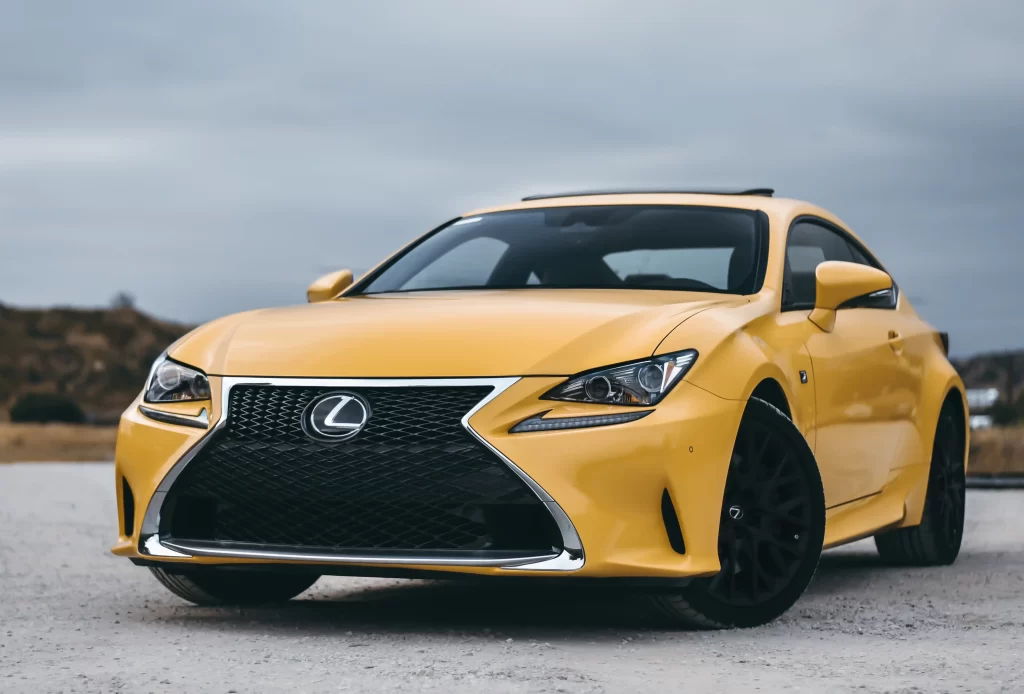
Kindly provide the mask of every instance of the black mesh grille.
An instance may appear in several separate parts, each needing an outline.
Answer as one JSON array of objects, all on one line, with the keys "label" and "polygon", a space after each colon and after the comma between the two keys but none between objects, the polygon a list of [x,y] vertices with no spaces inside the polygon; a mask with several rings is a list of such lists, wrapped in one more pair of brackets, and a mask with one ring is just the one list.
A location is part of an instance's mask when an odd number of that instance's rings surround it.
[{"label": "black mesh grille", "polygon": [[339,389],[265,386],[235,386],[230,394],[228,423],[190,462],[174,484],[164,510],[161,532],[173,539],[255,543],[263,545],[359,550],[511,550],[550,551],[561,546],[559,532],[546,508],[514,472],[463,428],[460,419],[490,392],[491,387],[386,387],[351,389],[370,402],[372,416],[361,434],[343,443],[312,440],[302,431],[301,418],[306,405],[317,397]]}]

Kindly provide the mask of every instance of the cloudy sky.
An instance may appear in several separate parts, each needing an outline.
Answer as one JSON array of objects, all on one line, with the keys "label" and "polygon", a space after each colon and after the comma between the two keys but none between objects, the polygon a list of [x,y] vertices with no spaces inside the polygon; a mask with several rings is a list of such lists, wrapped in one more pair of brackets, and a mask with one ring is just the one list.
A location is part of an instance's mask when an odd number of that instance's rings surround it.
[{"label": "cloudy sky", "polygon": [[505,2],[258,2],[231,0],[152,3],[10,0],[0,3],[0,302],[18,305],[102,305],[121,289],[135,294],[142,310],[192,323],[241,309],[303,301],[307,281],[338,266],[364,269],[407,240],[466,209],[545,190],[612,185],[762,184],[830,208],[863,236],[928,320],[951,333],[956,354],[1024,346],[1020,257],[1024,250],[1024,2],[897,1],[707,2],[596,0]]}]

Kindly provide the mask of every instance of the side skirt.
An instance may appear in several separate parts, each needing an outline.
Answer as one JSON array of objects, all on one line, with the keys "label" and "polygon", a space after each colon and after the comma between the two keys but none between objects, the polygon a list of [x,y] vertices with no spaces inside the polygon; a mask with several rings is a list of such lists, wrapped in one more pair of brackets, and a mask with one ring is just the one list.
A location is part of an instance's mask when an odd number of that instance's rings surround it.
[{"label": "side skirt", "polygon": [[930,464],[917,464],[891,471],[888,483],[879,493],[826,510],[826,528],[824,548],[828,549],[865,538],[887,529],[917,525],[921,520]]}]

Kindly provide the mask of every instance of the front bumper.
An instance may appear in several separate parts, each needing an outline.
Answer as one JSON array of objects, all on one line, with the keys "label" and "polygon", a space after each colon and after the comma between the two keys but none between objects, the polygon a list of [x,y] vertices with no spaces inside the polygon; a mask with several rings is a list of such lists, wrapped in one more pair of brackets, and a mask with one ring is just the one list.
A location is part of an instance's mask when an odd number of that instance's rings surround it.
[{"label": "front bumper", "polygon": [[[438,561],[412,555],[376,557],[363,554],[331,555],[278,552],[234,552],[218,548],[169,546],[161,542],[157,532],[160,507],[175,478],[216,427],[223,425],[228,392],[235,383],[309,384],[352,387],[372,382],[331,379],[243,379],[211,377],[212,403],[208,403],[209,430],[162,422],[141,414],[138,401],[125,412],[120,425],[115,463],[121,532],[113,553],[135,559],[188,564],[288,564],[359,567],[361,575],[378,567],[511,576],[558,576],[674,578],[712,575],[719,570],[717,543],[722,497],[729,460],[745,402],[722,399],[684,381],[648,417],[626,424],[586,429],[510,434],[510,427],[545,410],[550,418],[625,411],[629,409],[546,401],[539,398],[562,379],[556,378],[462,379],[446,383],[495,385],[495,391],[464,417],[464,425],[528,484],[550,511],[563,537],[564,552],[556,556],[520,557],[514,559],[459,557]],[[668,492],[686,547],[682,554],[670,542],[661,503]],[[198,416],[203,405],[179,404],[159,408],[182,416]],[[127,518],[124,479],[131,491],[134,510]]]}]

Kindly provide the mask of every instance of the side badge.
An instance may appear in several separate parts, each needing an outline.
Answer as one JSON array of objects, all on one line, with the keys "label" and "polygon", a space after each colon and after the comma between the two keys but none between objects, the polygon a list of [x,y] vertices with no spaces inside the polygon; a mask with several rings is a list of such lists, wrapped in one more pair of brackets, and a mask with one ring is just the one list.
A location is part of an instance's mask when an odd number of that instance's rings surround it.
[{"label": "side badge", "polygon": [[802,370],[799,373],[800,377],[800,381],[803,385],[804,384],[808,383],[808,375],[806,371]]}]

